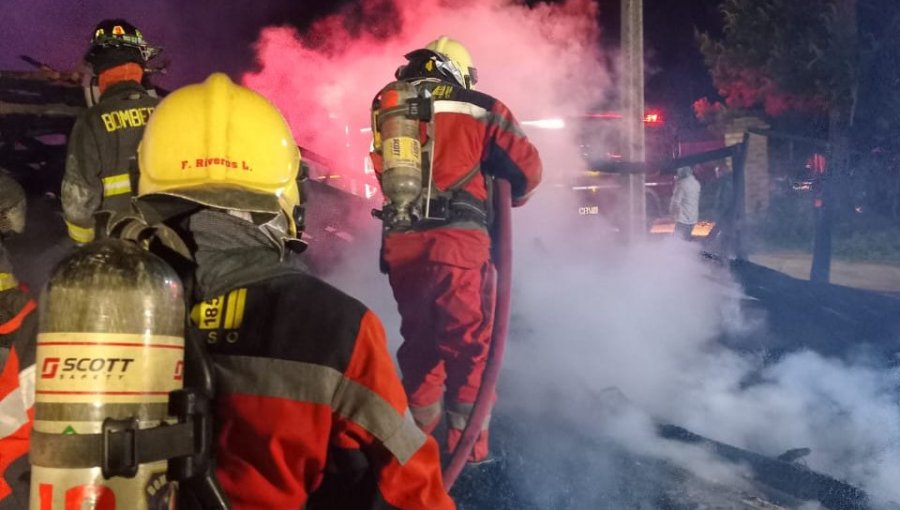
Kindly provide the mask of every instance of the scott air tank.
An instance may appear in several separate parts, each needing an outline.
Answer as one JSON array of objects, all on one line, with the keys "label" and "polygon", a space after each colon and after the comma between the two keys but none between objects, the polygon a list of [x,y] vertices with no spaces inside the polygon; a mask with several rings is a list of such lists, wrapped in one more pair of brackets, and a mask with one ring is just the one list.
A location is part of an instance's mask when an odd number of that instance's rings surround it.
[{"label": "scott air tank", "polygon": [[420,216],[418,200],[422,191],[423,176],[422,161],[422,149],[420,139],[420,111],[416,100],[418,95],[415,87],[406,81],[396,81],[388,84],[380,91],[373,102],[373,135],[375,152],[381,154],[383,161],[383,168],[380,178],[382,192],[386,200],[384,219],[387,224],[394,227],[408,227]]},{"label": "scott air tank", "polygon": [[116,509],[162,510],[175,507],[175,487],[166,480],[167,461],[137,465],[131,474],[106,478],[96,451],[111,447],[102,432],[112,420],[123,420],[138,428],[149,428],[169,420],[167,408],[169,393],[182,387],[184,346],[183,333],[185,317],[181,283],[175,271],[162,260],[130,243],[113,238],[84,245],[58,264],[40,298],[36,364],[35,418],[30,457],[32,468],[30,503],[31,510]]}]

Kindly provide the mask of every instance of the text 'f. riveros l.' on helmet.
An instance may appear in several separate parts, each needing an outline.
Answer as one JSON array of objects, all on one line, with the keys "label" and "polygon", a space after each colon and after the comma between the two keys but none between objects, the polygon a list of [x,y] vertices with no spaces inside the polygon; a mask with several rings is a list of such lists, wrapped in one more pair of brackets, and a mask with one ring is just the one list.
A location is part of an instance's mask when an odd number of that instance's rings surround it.
[{"label": "text 'f. riveros l.' on helmet", "polygon": [[289,127],[279,110],[263,96],[247,88],[234,84],[226,74],[214,73],[202,83],[185,86],[169,94],[158,106],[148,122],[138,152],[140,170],[139,195],[141,200],[168,196],[219,209],[276,215],[283,212],[289,223],[289,236],[297,237],[296,215],[300,202],[297,180],[300,163],[300,154]]},{"label": "text 'f. riveros l.' on helmet", "polygon": [[469,52],[463,44],[456,40],[447,36],[443,35],[426,45],[426,49],[430,50],[445,56],[453,63],[460,76],[457,78],[460,85],[472,89],[477,82],[477,72]]}]

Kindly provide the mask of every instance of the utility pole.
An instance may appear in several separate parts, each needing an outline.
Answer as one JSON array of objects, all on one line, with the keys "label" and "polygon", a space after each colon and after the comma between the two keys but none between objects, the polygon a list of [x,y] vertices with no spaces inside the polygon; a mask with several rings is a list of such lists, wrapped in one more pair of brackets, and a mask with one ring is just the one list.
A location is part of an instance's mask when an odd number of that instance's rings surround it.
[{"label": "utility pole", "polygon": [[[622,0],[621,30],[622,64],[620,90],[622,116],[625,121],[622,135],[623,157],[627,162],[645,162],[644,117],[644,62],[643,39],[643,0]],[[626,192],[625,231],[627,241],[635,241],[640,239],[646,234],[647,228],[645,193],[645,175],[641,173],[623,175],[624,186]]]},{"label": "utility pole", "polygon": [[836,47],[844,48],[848,59],[843,63],[846,69],[848,86],[836,94],[831,100],[829,115],[829,134],[830,150],[824,185],[822,206],[817,211],[813,255],[809,280],[829,284],[832,254],[832,231],[839,216],[846,211],[848,198],[847,187],[850,164],[850,136],[853,123],[859,76],[859,35],[857,21],[857,0],[837,0],[835,4],[837,19],[842,22],[832,28],[831,36]]}]

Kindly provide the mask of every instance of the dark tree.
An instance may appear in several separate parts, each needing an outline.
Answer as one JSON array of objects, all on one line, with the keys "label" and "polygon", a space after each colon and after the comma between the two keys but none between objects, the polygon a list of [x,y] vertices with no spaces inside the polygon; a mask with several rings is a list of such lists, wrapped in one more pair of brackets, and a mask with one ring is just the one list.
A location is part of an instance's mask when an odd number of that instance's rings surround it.
[{"label": "dark tree", "polygon": [[840,201],[837,191],[843,189],[849,167],[850,137],[858,101],[860,58],[856,0],[724,0],[720,10],[724,20],[722,37],[716,39],[708,34],[699,34],[700,47],[717,87],[729,108],[760,110],[773,117],[791,111],[827,113],[830,155],[822,206],[818,215],[811,280],[828,281],[831,251],[831,230]]}]

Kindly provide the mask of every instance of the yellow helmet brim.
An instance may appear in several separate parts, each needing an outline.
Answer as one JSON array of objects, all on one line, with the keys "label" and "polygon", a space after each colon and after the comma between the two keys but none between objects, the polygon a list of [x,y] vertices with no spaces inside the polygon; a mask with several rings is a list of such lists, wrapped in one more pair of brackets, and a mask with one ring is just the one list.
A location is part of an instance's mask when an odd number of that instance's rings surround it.
[{"label": "yellow helmet brim", "polygon": [[217,183],[218,184],[202,185],[161,190],[143,195],[137,200],[147,197],[173,197],[196,203],[204,206],[229,210],[236,210],[254,213],[266,213],[277,214],[283,211],[277,196],[267,193],[253,191],[243,187],[229,184]]}]

